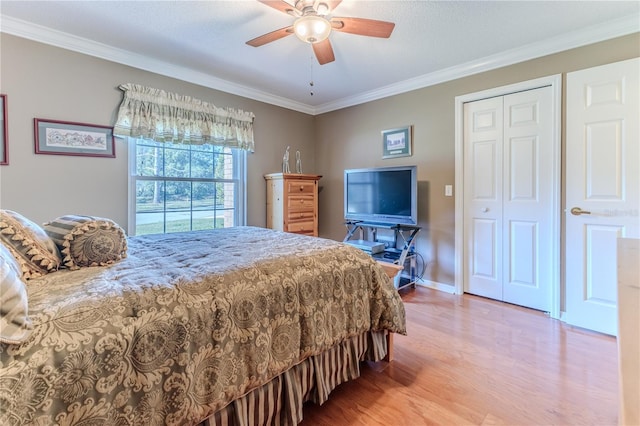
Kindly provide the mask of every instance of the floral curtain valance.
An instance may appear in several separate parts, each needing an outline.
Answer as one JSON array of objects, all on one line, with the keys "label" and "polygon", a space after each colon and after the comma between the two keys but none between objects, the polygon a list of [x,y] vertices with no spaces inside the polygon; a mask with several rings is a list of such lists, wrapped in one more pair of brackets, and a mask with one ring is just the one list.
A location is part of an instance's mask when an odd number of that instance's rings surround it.
[{"label": "floral curtain valance", "polygon": [[148,138],[160,142],[169,142],[200,145],[205,144],[222,145],[254,152],[253,125],[254,113],[231,108],[220,108],[201,100],[135,84],[124,84],[119,87],[124,91],[124,97],[119,109],[114,131],[115,136]]}]

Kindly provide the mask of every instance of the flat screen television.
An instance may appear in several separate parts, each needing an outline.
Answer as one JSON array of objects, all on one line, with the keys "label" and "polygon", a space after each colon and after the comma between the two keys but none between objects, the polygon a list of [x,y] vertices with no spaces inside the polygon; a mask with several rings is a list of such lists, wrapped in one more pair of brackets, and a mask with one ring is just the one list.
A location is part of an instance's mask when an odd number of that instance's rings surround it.
[{"label": "flat screen television", "polygon": [[355,169],[347,169],[344,173],[344,216],[347,221],[361,221],[371,223],[398,224],[417,225],[417,166],[398,166],[390,167]]}]

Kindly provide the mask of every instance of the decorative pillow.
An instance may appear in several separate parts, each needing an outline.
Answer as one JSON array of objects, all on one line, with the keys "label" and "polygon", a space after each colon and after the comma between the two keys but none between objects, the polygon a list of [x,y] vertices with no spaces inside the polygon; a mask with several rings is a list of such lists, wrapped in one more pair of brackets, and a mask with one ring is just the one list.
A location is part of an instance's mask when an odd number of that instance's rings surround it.
[{"label": "decorative pillow", "polygon": [[12,344],[16,344],[26,340],[30,333],[32,327],[31,322],[28,316],[28,302],[27,293],[25,285],[20,278],[21,272],[18,262],[5,246],[0,243],[0,342]]},{"label": "decorative pillow", "polygon": [[[21,275],[21,269],[19,263],[15,257],[4,244],[0,244],[0,257],[4,262],[5,266],[14,270],[16,274],[20,277]],[[0,293],[0,298],[2,295]]]},{"label": "decorative pillow", "polygon": [[22,278],[27,279],[38,277],[59,268],[61,261],[60,254],[56,245],[43,229],[33,222],[18,213],[8,210],[0,210],[0,240],[9,250],[21,266]]},{"label": "decorative pillow", "polygon": [[73,269],[90,266],[105,266],[125,258],[127,254],[127,242],[124,230],[116,223],[109,219],[90,216],[66,215],[44,224],[43,228],[56,244],[60,250],[64,266]]}]

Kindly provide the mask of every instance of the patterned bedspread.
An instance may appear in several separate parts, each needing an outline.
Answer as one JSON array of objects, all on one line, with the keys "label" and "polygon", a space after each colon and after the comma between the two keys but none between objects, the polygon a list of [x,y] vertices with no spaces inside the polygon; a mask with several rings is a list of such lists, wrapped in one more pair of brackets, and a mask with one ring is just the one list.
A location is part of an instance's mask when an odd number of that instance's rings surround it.
[{"label": "patterned bedspread", "polygon": [[20,345],[0,345],[0,425],[104,424],[117,425],[195,424],[232,401],[303,360],[363,331],[384,329],[405,334],[405,321],[403,303],[381,268],[369,256],[348,245],[329,240],[248,227],[237,227],[206,232],[130,237],[128,258],[112,266],[59,271],[28,282],[30,315],[35,327],[29,341]]}]

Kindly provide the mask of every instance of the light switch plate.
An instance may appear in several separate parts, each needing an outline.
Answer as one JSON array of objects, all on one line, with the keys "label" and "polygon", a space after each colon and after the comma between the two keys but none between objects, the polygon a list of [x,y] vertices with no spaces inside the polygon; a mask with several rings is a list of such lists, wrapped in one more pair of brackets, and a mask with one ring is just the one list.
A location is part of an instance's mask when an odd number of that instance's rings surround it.
[{"label": "light switch plate", "polygon": [[453,195],[453,186],[451,185],[445,185],[445,196],[449,196],[449,197]]}]

